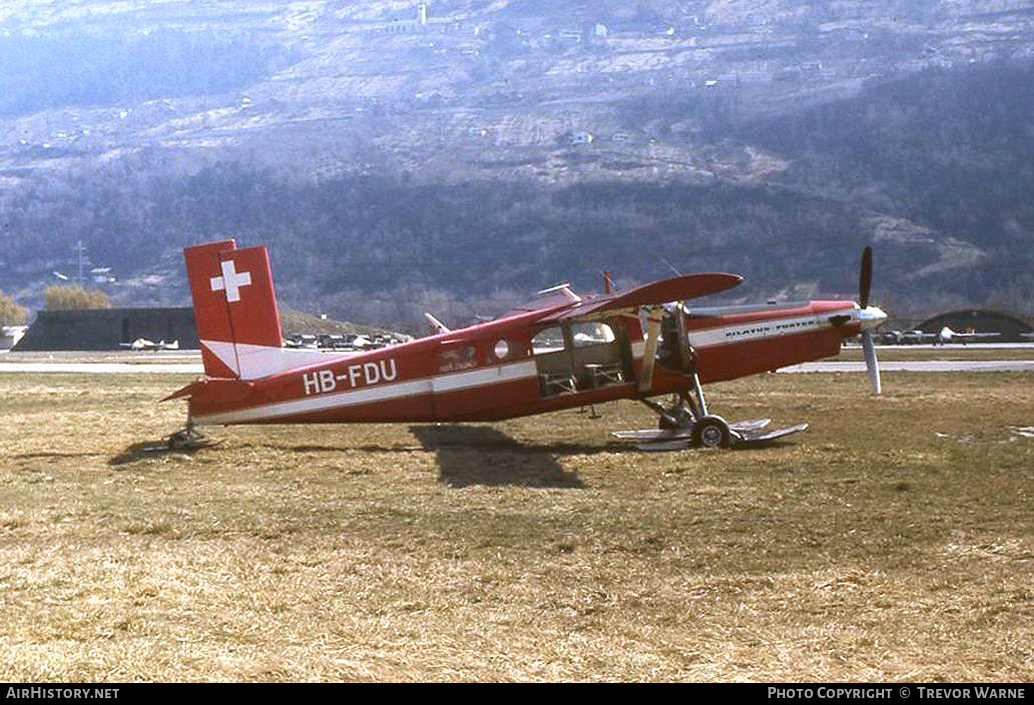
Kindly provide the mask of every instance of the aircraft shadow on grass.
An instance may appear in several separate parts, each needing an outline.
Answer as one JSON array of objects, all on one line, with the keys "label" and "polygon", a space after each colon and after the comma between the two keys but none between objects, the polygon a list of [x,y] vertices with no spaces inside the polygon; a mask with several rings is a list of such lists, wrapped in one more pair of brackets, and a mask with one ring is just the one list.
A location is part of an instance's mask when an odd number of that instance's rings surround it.
[{"label": "aircraft shadow on grass", "polygon": [[[409,428],[424,450],[435,453],[440,482],[455,488],[475,485],[580,488],[585,486],[577,474],[565,471],[556,457],[568,454],[590,454],[613,449],[609,447],[587,446],[574,444],[536,445],[524,444],[491,427],[454,425],[420,425]],[[171,448],[166,441],[150,441],[131,445],[108,460],[108,465],[117,466],[172,452],[190,454],[201,448],[218,447],[217,441],[186,448]],[[342,447],[322,445],[298,445],[290,448],[297,452],[340,452]],[[356,449],[369,452],[412,451],[415,446],[364,446]],[[272,449],[282,446],[270,445]]]},{"label": "aircraft shadow on grass", "polygon": [[453,487],[462,487],[475,485],[583,488],[585,483],[574,473],[565,471],[557,460],[557,456],[572,452],[599,452],[599,447],[543,446],[528,446],[489,426],[437,425],[409,426],[410,431],[426,450],[436,454],[440,482]]}]

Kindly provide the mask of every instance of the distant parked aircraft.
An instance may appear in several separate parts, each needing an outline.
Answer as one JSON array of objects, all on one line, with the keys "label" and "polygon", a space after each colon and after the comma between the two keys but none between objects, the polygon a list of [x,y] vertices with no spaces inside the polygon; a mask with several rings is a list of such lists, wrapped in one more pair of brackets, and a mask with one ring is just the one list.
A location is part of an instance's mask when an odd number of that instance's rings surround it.
[{"label": "distant parked aircraft", "polygon": [[130,343],[124,343],[120,344],[122,348],[130,349],[134,351],[149,351],[172,350],[179,350],[179,344],[178,340],[168,343],[163,340],[156,342],[143,338],[139,338]]},{"label": "distant parked aircraft", "polygon": [[958,332],[945,325],[938,333],[926,332],[916,329],[904,331],[896,330],[884,331],[880,333],[880,342],[884,344],[896,344],[900,345],[917,344],[929,342],[935,345],[943,345],[949,343],[960,343],[964,344],[975,340],[991,338],[1001,336],[1000,332],[975,332],[971,329],[965,332]]},{"label": "distant parked aircraft", "polygon": [[934,344],[959,343],[964,344],[975,340],[986,339],[1000,336],[1000,332],[976,332],[970,329],[965,332],[957,332],[945,325],[936,336]]},{"label": "distant parked aircraft", "polygon": [[882,331],[879,335],[879,339],[882,344],[893,345],[904,345],[921,343],[925,340],[932,340],[936,334],[926,333],[916,329],[912,330],[894,330]]}]

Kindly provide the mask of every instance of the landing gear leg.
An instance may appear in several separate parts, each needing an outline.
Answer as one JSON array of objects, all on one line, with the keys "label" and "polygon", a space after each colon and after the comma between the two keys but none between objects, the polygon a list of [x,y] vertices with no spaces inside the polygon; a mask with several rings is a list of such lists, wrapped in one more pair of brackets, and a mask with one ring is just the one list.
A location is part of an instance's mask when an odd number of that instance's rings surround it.
[{"label": "landing gear leg", "polygon": [[178,431],[167,437],[166,443],[168,450],[187,450],[210,446],[214,443],[204,436],[196,427],[189,414],[185,428]]},{"label": "landing gear leg", "polygon": [[685,404],[681,394],[676,394],[669,405],[665,406],[649,399],[639,400],[659,415],[658,427],[665,430],[686,429],[691,429],[695,423],[693,414]]},{"label": "landing gear leg", "polygon": [[666,407],[650,400],[641,401],[659,414],[659,428],[664,429],[691,429],[693,446],[704,448],[727,448],[732,444],[733,434],[728,424],[722,417],[708,413],[706,402],[698,375],[694,372],[692,376],[692,387],[674,395],[671,404]]}]

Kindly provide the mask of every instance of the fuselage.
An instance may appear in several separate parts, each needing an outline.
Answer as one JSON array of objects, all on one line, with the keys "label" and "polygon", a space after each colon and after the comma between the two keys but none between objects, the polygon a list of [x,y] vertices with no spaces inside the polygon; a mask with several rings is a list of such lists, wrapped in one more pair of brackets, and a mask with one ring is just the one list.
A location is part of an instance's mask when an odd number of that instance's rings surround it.
[{"label": "fuselage", "polygon": [[[303,354],[298,365],[285,365],[278,357],[277,372],[251,379],[206,379],[192,384],[181,396],[189,396],[190,416],[195,424],[491,421],[622,399],[644,398],[686,390],[695,371],[702,383],[728,380],[838,354],[843,340],[870,326],[873,316],[850,301],[814,301],[789,304],[689,309],[677,305],[654,308],[664,319],[652,356],[642,317],[622,311],[594,320],[563,319],[550,309],[520,312],[488,322],[368,352]],[[276,355],[291,355],[286,349]]]}]

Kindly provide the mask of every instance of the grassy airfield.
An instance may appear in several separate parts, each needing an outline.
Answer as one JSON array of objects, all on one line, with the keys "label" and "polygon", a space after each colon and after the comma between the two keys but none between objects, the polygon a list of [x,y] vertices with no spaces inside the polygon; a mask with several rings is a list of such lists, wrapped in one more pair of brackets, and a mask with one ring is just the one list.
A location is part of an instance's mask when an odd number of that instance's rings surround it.
[{"label": "grassy airfield", "polygon": [[864,374],[769,374],[707,388],[712,409],[732,420],[770,416],[777,425],[807,420],[811,430],[760,449],[642,453],[611,442],[609,430],[652,427],[654,418],[643,406],[625,402],[599,407],[600,420],[572,411],[491,425],[214,428],[222,445],[189,453],[145,454],[136,446],[179,428],[183,405],[155,403],[190,375],[0,373],[0,678],[10,681],[242,681],[361,680],[1034,681],[1034,437],[1034,379],[1019,373],[884,374],[885,397],[871,398]]}]

